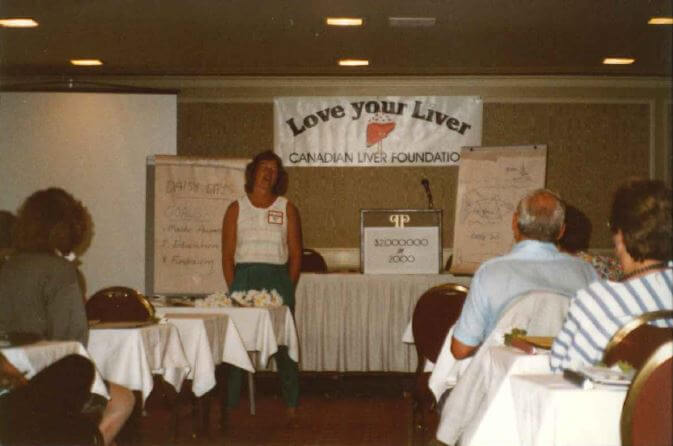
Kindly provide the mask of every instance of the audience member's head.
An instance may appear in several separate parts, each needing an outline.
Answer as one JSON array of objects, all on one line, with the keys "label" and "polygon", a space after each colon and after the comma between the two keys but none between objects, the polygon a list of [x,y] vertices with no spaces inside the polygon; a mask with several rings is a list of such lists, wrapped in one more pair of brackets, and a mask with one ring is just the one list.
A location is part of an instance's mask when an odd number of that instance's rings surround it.
[{"label": "audience member's head", "polygon": [[84,242],[88,219],[86,211],[82,204],[67,192],[59,188],[50,188],[35,192],[27,198],[18,211],[13,240],[14,247],[20,251],[43,252],[53,252],[57,251],[65,255],[72,252]]},{"label": "audience member's head", "polygon": [[613,234],[621,234],[622,241],[628,255],[635,261],[652,260],[666,261],[672,258],[673,231],[671,190],[661,181],[633,179],[621,186],[615,193],[609,220],[609,227]]},{"label": "audience member's head", "polygon": [[274,152],[269,150],[260,153],[255,156],[251,162],[246,165],[245,178],[245,191],[251,193],[253,189],[258,166],[260,162],[270,160],[275,161],[278,168],[278,177],[272,191],[275,195],[281,195],[286,192],[288,183],[288,176],[281,159]]},{"label": "audience member's head", "polygon": [[542,241],[556,243],[563,233],[564,227],[565,211],[565,207],[562,201],[558,195],[551,191],[546,189],[539,189],[530,193],[520,200],[514,215],[515,221],[515,237],[517,241],[523,239],[529,239]]},{"label": "audience member's head", "polygon": [[560,249],[571,254],[575,254],[579,252],[588,250],[592,232],[592,224],[590,220],[584,213],[574,206],[566,204],[565,211],[565,230],[558,242]]}]

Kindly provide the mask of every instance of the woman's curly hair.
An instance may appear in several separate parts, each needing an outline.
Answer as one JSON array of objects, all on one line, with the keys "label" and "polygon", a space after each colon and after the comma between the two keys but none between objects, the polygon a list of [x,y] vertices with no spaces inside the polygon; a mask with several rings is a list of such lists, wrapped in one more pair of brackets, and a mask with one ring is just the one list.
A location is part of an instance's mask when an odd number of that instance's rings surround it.
[{"label": "woman's curly hair", "polygon": [[613,234],[621,230],[626,250],[635,261],[650,260],[657,260],[664,261],[671,260],[673,235],[671,190],[661,181],[637,179],[631,179],[616,191],[610,214],[609,226]]},{"label": "woman's curly hair", "polygon": [[83,205],[70,194],[61,188],[48,188],[34,193],[28,197],[19,209],[13,235],[13,247],[19,251],[46,252],[54,253],[56,250],[63,254],[70,253],[83,243],[88,224],[87,214]]},{"label": "woman's curly hair", "polygon": [[288,175],[282,164],[282,160],[272,151],[268,150],[260,153],[255,156],[251,162],[246,165],[245,176],[245,191],[251,193],[254,186],[255,176],[259,163],[267,160],[271,160],[276,162],[278,169],[278,175],[276,183],[272,189],[273,194],[278,195],[282,195],[287,191],[288,181]]}]

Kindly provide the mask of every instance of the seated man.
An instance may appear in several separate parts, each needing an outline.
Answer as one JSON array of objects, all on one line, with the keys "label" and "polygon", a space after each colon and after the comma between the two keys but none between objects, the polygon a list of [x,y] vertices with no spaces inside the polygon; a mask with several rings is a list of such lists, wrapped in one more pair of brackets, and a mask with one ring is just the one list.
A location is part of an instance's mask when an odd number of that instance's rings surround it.
[{"label": "seated man", "polygon": [[539,189],[525,196],[519,203],[512,219],[512,228],[516,244],[508,254],[488,260],[481,265],[475,274],[461,314],[455,326],[451,343],[451,352],[457,360],[472,355],[492,330],[505,306],[516,297],[533,290],[546,290],[571,296],[579,289],[586,286],[597,278],[595,270],[587,263],[575,257],[559,252],[555,244],[564,233],[564,205],[559,197],[549,190]]},{"label": "seated man", "polygon": [[[609,222],[616,254],[625,272],[621,282],[602,280],[594,282],[587,288],[580,290],[572,301],[562,329],[555,339],[552,347],[550,363],[554,371],[568,368],[575,369],[582,365],[592,365],[602,360],[605,347],[618,329],[636,316],[648,312],[673,308],[673,277],[671,266],[673,236],[671,192],[661,181],[633,180],[618,188],[613,202]],[[673,321],[660,321],[660,325],[673,326]]]}]

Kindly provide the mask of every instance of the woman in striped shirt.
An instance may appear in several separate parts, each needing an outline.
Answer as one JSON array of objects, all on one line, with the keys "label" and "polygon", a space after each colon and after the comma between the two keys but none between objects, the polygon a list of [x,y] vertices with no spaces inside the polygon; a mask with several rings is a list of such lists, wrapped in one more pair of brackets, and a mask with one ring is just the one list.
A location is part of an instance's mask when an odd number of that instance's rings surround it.
[{"label": "woman in striped shirt", "polygon": [[[641,314],[653,311],[673,309],[672,238],[673,229],[672,220],[671,190],[661,181],[631,180],[617,190],[611,209],[609,224],[613,237],[616,255],[623,269],[624,275],[620,282],[601,280],[578,292],[572,300],[563,326],[553,343],[551,354],[551,366],[553,370],[576,369],[584,365],[593,365],[601,361],[606,346],[616,331],[623,325]],[[662,326],[673,326],[673,320],[663,320],[655,322]]]}]

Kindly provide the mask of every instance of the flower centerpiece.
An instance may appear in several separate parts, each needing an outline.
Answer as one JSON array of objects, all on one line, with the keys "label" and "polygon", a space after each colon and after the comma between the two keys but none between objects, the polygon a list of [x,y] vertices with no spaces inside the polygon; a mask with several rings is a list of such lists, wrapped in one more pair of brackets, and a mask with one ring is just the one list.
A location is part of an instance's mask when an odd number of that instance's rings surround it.
[{"label": "flower centerpiece", "polygon": [[235,305],[245,307],[256,307],[260,308],[271,307],[280,307],[283,303],[282,298],[278,292],[274,289],[270,290],[263,289],[261,290],[248,290],[247,292],[239,291],[228,294],[222,291],[208,295],[206,298],[195,301],[195,306],[200,307],[230,307]]},{"label": "flower centerpiece", "polygon": [[232,306],[232,301],[229,297],[226,292],[221,291],[209,295],[203,299],[197,299],[194,303],[196,307],[227,307]]},{"label": "flower centerpiece", "polygon": [[231,294],[231,299],[239,305],[247,307],[277,307],[282,305],[282,298],[274,288],[270,291],[263,289],[261,290],[249,290],[246,292],[239,291]]}]

